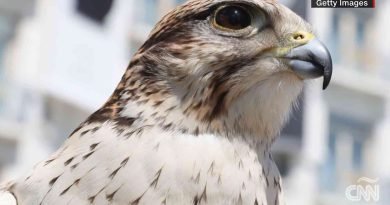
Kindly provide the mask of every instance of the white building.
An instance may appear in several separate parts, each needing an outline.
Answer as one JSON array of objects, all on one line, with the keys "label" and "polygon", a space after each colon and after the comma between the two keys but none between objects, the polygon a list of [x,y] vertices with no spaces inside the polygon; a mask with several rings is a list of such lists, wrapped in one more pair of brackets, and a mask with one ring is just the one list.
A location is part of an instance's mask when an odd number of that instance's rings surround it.
[{"label": "white building", "polygon": [[[387,148],[390,144],[390,78],[388,64],[390,56],[390,42],[382,37],[390,34],[390,23],[387,15],[390,10],[390,2],[380,2],[377,9],[309,9],[308,16],[318,33],[319,37],[329,45],[334,58],[334,78],[330,88],[321,95],[319,89],[307,91],[305,98],[303,144],[300,161],[297,171],[286,181],[296,183],[291,188],[291,202],[301,195],[303,199],[295,204],[314,204],[320,201],[325,204],[357,204],[347,200],[345,193],[347,187],[358,183],[358,179],[362,177],[377,179],[380,187],[380,204],[388,204],[390,193],[390,162],[387,157],[390,153]],[[311,185],[301,187],[302,180]],[[372,204],[367,202],[363,200],[360,204]],[[293,190],[301,190],[297,194]]]},{"label": "white building", "polygon": [[[1,144],[7,146],[0,150],[8,153],[0,155],[12,157],[13,161],[9,165],[9,159],[4,159],[0,166],[4,176],[14,176],[26,171],[39,160],[45,157],[59,146],[71,131],[93,111],[103,104],[114,89],[119,81],[131,57],[129,50],[128,34],[131,29],[132,15],[132,3],[126,0],[117,0],[108,9],[99,11],[103,14],[107,14],[104,19],[84,8],[91,1],[81,0],[39,0],[34,2],[30,14],[20,18],[11,30],[15,34],[4,43],[5,51],[3,65],[3,72],[6,88],[1,97],[4,107],[0,127],[6,127],[0,131]],[[22,6],[29,1],[15,2],[15,8]],[[94,6],[103,5],[112,1],[103,0],[99,3],[95,2]]]},{"label": "white building", "polygon": [[[0,0],[0,52],[3,56],[0,61],[0,178],[7,178],[20,175],[57,148],[74,128],[92,112],[102,105],[116,86],[133,53],[146,38],[154,23],[167,11],[185,0],[144,0],[140,1],[122,0]],[[390,2],[378,2],[378,9],[312,9],[301,1],[283,0],[291,7],[312,22],[318,33],[319,38],[329,45],[335,61],[334,79],[329,89],[323,93],[320,89],[320,81],[313,86],[308,86],[302,99],[303,108],[295,113],[292,121],[287,127],[282,137],[275,145],[275,155],[285,179],[286,194],[290,204],[352,204],[345,196],[346,187],[357,182],[360,177],[378,178],[381,189],[381,203],[384,205],[390,195],[390,158],[386,157],[390,154],[390,101],[390,69],[384,66],[390,64],[389,22],[386,14],[390,12]]]}]

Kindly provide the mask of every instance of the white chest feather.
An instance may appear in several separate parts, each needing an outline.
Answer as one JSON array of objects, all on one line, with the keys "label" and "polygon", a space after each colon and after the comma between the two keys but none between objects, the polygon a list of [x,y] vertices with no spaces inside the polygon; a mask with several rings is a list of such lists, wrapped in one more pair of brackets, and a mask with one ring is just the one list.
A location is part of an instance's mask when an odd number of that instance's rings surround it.
[{"label": "white chest feather", "polygon": [[58,204],[173,204],[280,204],[280,178],[276,167],[271,159],[267,156],[259,155],[246,144],[237,140],[230,141],[224,138],[208,135],[201,135],[197,136],[169,133],[157,128],[146,128],[136,130],[130,133],[117,129],[113,129],[111,125],[106,124],[102,126],[98,124],[85,127],[74,134],[50,160],[38,164],[33,172],[27,177],[15,182],[10,190],[16,197],[19,205]]}]

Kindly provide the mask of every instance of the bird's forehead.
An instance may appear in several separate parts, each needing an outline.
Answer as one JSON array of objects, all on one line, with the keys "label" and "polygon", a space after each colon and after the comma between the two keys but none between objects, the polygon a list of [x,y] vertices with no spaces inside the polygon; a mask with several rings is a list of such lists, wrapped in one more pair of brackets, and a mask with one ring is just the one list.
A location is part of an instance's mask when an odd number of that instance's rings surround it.
[{"label": "bird's forehead", "polygon": [[188,7],[191,9],[203,8],[208,8],[214,5],[224,3],[245,3],[258,6],[265,9],[270,6],[271,7],[275,6],[278,4],[276,0],[189,0],[188,2],[184,4],[184,7]]},{"label": "bird's forehead", "polygon": [[191,0],[187,1],[187,3],[198,2],[208,2],[212,4],[217,3],[226,2],[239,3],[244,2],[244,3],[246,2],[255,4],[259,4],[261,5],[263,3],[275,3],[273,4],[277,3],[277,0]]},{"label": "bird's forehead", "polygon": [[207,9],[215,5],[225,3],[244,3],[253,5],[257,6],[261,8],[268,9],[266,8],[270,6],[272,7],[277,5],[278,4],[276,0],[189,0],[188,2],[183,5],[182,9],[187,9],[195,11],[199,11],[205,9]]},{"label": "bird's forehead", "polygon": [[171,27],[177,26],[177,24],[184,20],[187,20],[203,12],[208,10],[212,7],[219,4],[224,3],[245,3],[253,5],[270,12],[270,13],[278,7],[278,3],[274,0],[190,0],[182,5],[178,7],[166,15],[156,26],[152,31],[151,35],[157,35],[167,30]]},{"label": "bird's forehead", "polygon": [[166,15],[157,25],[155,29],[156,32],[161,32],[167,27],[176,25],[178,23],[183,20],[187,20],[203,12],[208,10],[212,7],[219,4],[226,3],[238,3],[249,4],[260,8],[270,13],[272,13],[280,7],[276,0],[191,0],[180,6]]}]

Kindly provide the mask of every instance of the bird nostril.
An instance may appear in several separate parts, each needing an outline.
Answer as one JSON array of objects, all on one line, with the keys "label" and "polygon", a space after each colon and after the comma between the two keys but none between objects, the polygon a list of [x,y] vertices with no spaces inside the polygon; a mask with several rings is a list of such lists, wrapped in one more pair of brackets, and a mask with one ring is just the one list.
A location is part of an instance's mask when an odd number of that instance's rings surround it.
[{"label": "bird nostril", "polygon": [[303,34],[299,33],[293,35],[293,39],[299,41],[304,39],[305,37]]},{"label": "bird nostril", "polygon": [[303,44],[308,42],[315,37],[314,36],[314,35],[310,33],[302,31],[298,31],[298,32],[293,33],[290,35],[290,39],[291,43],[296,44]]}]

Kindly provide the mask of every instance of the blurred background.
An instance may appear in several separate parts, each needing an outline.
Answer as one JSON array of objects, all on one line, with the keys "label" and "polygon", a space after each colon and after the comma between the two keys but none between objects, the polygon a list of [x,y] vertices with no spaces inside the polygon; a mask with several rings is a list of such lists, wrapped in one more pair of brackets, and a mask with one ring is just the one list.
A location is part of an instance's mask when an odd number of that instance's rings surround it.
[{"label": "blurred background", "polygon": [[[159,18],[185,0],[0,0],[0,181],[21,175],[58,148],[70,133],[90,114],[104,103],[116,86],[125,70],[132,55],[147,37],[148,33]],[[274,155],[284,177],[284,185],[288,204],[297,205],[390,204],[390,66],[390,1],[378,0],[376,9],[311,9],[308,0],[280,0],[286,5],[313,24],[319,38],[329,46],[335,62],[334,78],[328,91],[321,91],[321,81],[311,82],[300,99],[300,109],[296,110],[291,120],[274,146]],[[352,202],[346,195],[346,188],[357,183],[362,176],[378,181],[370,185],[379,189],[380,200]]]}]

